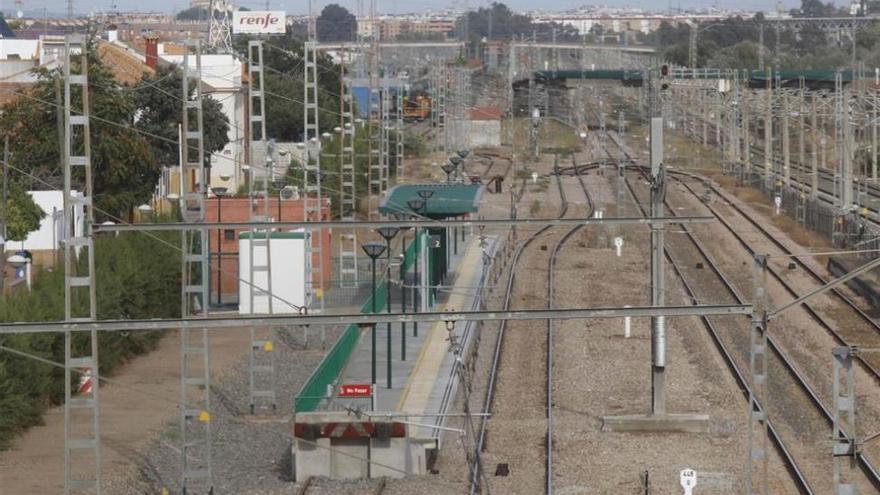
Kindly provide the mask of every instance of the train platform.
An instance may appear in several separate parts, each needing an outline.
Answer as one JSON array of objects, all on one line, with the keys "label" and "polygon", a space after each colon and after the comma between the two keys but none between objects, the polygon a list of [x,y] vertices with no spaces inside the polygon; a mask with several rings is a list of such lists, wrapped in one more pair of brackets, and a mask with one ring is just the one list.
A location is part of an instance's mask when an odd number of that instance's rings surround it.
[{"label": "train platform", "polygon": [[[417,336],[411,323],[406,328],[406,360],[401,360],[401,324],[391,325],[391,362],[390,387],[388,380],[388,325],[379,325],[376,330],[376,345],[377,380],[375,394],[375,412],[399,414],[411,414],[415,417],[426,417],[433,425],[434,417],[424,416],[434,414],[442,408],[452,375],[455,359],[450,349],[449,333],[444,322],[439,322],[432,325],[419,325]],[[453,282],[439,289],[436,309],[461,311],[473,307],[477,298],[484,268],[484,252],[490,255],[494,252],[497,240],[486,236],[486,247],[480,246],[479,236],[471,236],[462,250],[453,259],[452,270],[448,279]],[[371,330],[364,330],[346,368],[340,377],[339,384],[369,384],[371,379]],[[466,337],[466,325],[459,324],[454,330],[457,340]],[[360,409],[369,409],[369,403],[360,403]],[[359,405],[351,402],[350,407]]]}]

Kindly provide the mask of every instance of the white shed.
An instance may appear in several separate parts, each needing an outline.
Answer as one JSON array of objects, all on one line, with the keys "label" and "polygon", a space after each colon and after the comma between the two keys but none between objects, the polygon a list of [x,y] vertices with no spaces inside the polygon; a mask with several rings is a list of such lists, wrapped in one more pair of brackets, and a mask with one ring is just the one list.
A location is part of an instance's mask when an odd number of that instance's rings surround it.
[{"label": "white shed", "polygon": [[[269,298],[256,289],[268,290],[269,275],[271,275],[272,303],[272,313],[277,314],[285,314],[298,313],[300,307],[305,306],[305,251],[304,230],[277,232],[270,233],[269,243],[271,258],[271,265],[269,274],[265,270],[255,270],[254,283],[254,311],[251,310],[250,252],[253,233],[244,231],[239,237],[239,314],[269,314]],[[258,233],[254,249],[255,266],[265,266],[267,249],[262,239],[262,234]]]}]

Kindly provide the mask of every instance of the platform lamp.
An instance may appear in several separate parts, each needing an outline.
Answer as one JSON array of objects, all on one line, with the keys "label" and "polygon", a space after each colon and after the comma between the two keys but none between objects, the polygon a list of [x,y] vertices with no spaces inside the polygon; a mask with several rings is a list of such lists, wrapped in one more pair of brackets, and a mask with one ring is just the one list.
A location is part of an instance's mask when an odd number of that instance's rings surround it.
[{"label": "platform lamp", "polygon": [[[367,243],[362,245],[362,249],[367,256],[371,259],[372,263],[371,303],[371,312],[375,314],[377,309],[376,306],[376,264],[377,260],[384,252],[386,248],[384,244],[380,243]],[[374,322],[371,327],[371,385],[375,386],[376,382],[376,325]]]},{"label": "platform lamp", "polygon": [[[390,268],[391,250],[391,242],[400,230],[398,227],[381,227],[375,230],[386,240],[386,258],[387,262],[386,271],[386,285],[385,296],[387,313],[391,312]],[[392,350],[391,331],[391,322],[387,322],[387,331],[386,335],[387,345],[387,371],[386,375],[387,381],[387,388],[392,388],[392,378],[391,355]]]},{"label": "platform lamp", "polygon": [[[452,170],[456,172],[456,174],[460,179],[461,175],[459,168],[462,162],[461,158],[455,155],[454,155],[449,158],[449,160]],[[449,180],[446,181],[449,182]]]},{"label": "platform lamp", "polygon": [[[412,293],[412,298],[413,312],[416,313],[419,311],[419,299],[417,296],[417,291],[420,284],[419,262],[421,250],[419,234],[419,229],[415,226],[414,231],[415,254],[414,259],[414,281]],[[407,200],[407,205],[412,211],[414,217],[418,215],[425,206],[425,200],[419,199]],[[413,337],[418,337],[418,322],[413,321]]]},{"label": "platform lamp", "polygon": [[425,202],[422,207],[427,214],[428,201],[433,195],[435,191],[428,189],[423,190],[418,190],[417,193],[420,198]]},{"label": "platform lamp", "polygon": [[441,166],[441,170],[446,174],[446,182],[447,184],[451,183],[451,175],[456,169],[455,165],[454,165],[450,163],[446,163]]}]

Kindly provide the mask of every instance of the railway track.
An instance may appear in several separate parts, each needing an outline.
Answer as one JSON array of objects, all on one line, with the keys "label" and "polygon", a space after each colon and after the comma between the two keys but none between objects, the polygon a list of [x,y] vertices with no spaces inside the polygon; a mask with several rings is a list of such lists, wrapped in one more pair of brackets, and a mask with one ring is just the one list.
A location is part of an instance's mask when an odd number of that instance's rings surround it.
[{"label": "railway track", "polygon": [[[554,444],[552,380],[553,372],[553,341],[555,320],[547,319],[547,344],[546,360],[547,364],[546,393],[547,416],[546,455],[546,481],[545,488],[548,495],[554,493],[553,476],[553,454]],[[557,242],[554,247],[548,262],[548,286],[547,293],[548,309],[553,309],[556,296],[555,280],[556,266],[560,251],[570,238],[584,226],[579,225],[568,230]],[[586,199],[587,209],[587,217],[592,216],[595,206],[580,172],[575,168],[574,174]],[[555,173],[559,174],[558,167]]]},{"label": "railway track", "polygon": [[[723,358],[726,364],[733,374],[746,400],[751,396],[751,388],[745,374],[736,363],[732,351],[723,340],[721,326],[730,323],[721,320],[702,316],[700,319]],[[814,493],[790,451],[773,422],[767,420],[769,437],[798,488],[799,493],[806,494]],[[698,278],[693,276],[680,260],[681,254],[674,255],[667,244],[664,250],[666,259],[681,282],[688,297],[697,305],[706,298],[699,295],[695,281]],[[714,261],[687,229],[683,229],[695,248],[688,266],[695,266],[694,259],[701,259],[719,279],[729,292],[728,297],[743,305],[744,300],[728,281]],[[645,205],[645,201],[641,200],[630,180],[627,177],[626,186],[634,202],[644,217],[650,214]],[[756,403],[756,412],[763,412],[763,404]],[[775,343],[770,342],[771,349],[776,350]]]},{"label": "railway track", "polygon": [[[768,339],[768,345],[780,364],[792,378],[797,386],[806,396],[827,424],[832,424],[833,414],[827,407],[788,354],[784,352],[776,340],[771,335]],[[729,280],[724,276],[704,245],[693,234],[689,228],[684,227],[685,234],[698,250],[733,298],[740,304],[745,303],[744,299]],[[798,482],[803,493],[811,493],[804,477],[779,435],[778,430],[771,425],[769,433],[780,454],[787,460],[789,471]],[[802,307],[814,322],[824,329],[841,345],[849,345],[847,340],[814,308],[805,302]],[[680,172],[670,172],[667,177],[683,184],[686,189],[702,201],[702,196],[685,183],[687,179],[696,180],[712,189],[715,194],[723,197],[720,191],[706,179],[697,175]],[[833,296],[851,310],[878,334],[880,327],[860,308],[840,291],[834,291]],[[859,451],[856,459],[862,471],[875,488],[880,488],[880,475],[871,460]],[[778,250],[788,256],[794,254],[774,237],[752,217],[747,214],[734,204],[730,203],[751,225],[774,244]],[[729,222],[716,210],[704,202],[707,208],[751,255],[757,252]],[[798,297],[798,292],[775,270],[768,266],[768,272],[792,297]],[[827,281],[805,263],[795,258],[795,262],[821,286]],[[880,377],[876,373],[876,364],[861,360],[860,364],[866,372],[876,380]],[[627,158],[633,159],[622,145],[612,137],[612,141]],[[680,267],[672,266],[683,280],[683,272]],[[647,167],[637,167],[643,176],[647,173]],[[749,385],[738,376],[741,388]],[[667,209],[674,215],[675,210],[667,202]],[[704,318],[704,323],[711,326],[711,320]],[[667,252],[667,257],[674,266],[671,255]],[[735,368],[735,364],[729,360],[728,365]],[[728,351],[722,350],[723,354],[729,355]],[[692,297],[697,297],[689,288]],[[716,338],[718,345],[724,344]]]},{"label": "railway track", "polygon": [[[488,431],[490,427],[488,418],[496,413],[496,405],[498,390],[498,379],[507,330],[510,330],[506,322],[501,322],[494,345],[489,377],[484,400],[484,415],[481,419],[475,449],[473,473],[470,490],[471,495],[482,490],[480,473],[484,470],[482,455],[486,450]],[[552,357],[550,351],[552,340],[552,322],[547,322],[548,331],[543,344],[548,347],[544,355],[546,373],[544,377],[544,416],[545,420],[544,447],[544,485],[548,493],[552,493],[552,390],[551,386],[552,368]],[[520,264],[524,251],[545,234],[551,230],[552,226],[544,226],[531,234],[517,245],[509,265],[510,269],[502,304],[503,308],[510,308],[513,298],[516,281],[516,267]],[[548,261],[548,306],[552,307],[552,283],[551,276],[555,262],[553,258],[557,256],[565,239],[569,238],[578,228],[571,229],[558,240]],[[559,168],[555,166],[553,175],[561,200],[558,218],[565,217],[569,206],[562,183],[561,176],[558,172]]]}]

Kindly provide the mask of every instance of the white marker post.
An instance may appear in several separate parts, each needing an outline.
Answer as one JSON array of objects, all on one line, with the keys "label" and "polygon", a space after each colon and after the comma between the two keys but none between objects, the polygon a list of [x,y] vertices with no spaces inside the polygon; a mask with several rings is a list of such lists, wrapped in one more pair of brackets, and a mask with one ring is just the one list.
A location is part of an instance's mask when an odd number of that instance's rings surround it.
[{"label": "white marker post", "polygon": [[[630,316],[626,316],[625,318],[624,316],[624,337],[628,339],[631,335],[631,318]],[[626,308],[630,308],[632,306],[628,305],[623,306]]]},{"label": "white marker post", "polygon": [[693,489],[697,483],[697,474],[694,470],[690,469],[685,469],[680,472],[680,482],[681,486],[684,490],[684,495],[692,495]]},{"label": "white marker post", "polygon": [[621,257],[622,253],[622,248],[624,244],[623,238],[621,237],[615,237],[613,241],[613,243],[616,249],[616,255],[617,257]]},{"label": "white marker post", "polygon": [[776,216],[780,213],[780,209],[782,205],[782,200],[781,196],[776,195],[778,196],[774,196],[775,212]]},{"label": "white marker post", "polygon": [[531,176],[532,178],[532,182],[535,183],[536,183],[539,176],[540,175],[536,172],[532,172]]}]

